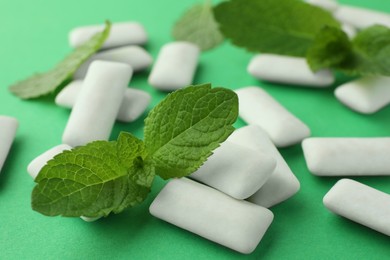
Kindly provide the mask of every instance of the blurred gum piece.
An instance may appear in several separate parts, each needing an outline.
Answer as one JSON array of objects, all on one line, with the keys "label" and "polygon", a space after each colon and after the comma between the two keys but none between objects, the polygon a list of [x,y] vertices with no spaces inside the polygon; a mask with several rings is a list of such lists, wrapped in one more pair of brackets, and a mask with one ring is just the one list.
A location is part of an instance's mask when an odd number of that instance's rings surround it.
[{"label": "blurred gum piece", "polygon": [[376,112],[390,103],[390,77],[376,76],[367,76],[359,79],[348,82],[336,88],[335,93],[334,91],[336,97],[339,101],[353,110],[365,114],[371,114]]},{"label": "blurred gum piece", "polygon": [[274,158],[269,155],[265,154],[258,150],[254,150],[243,146],[226,141],[218,148],[217,148],[204,164],[195,172],[189,176],[191,178],[221,191],[237,199],[245,199],[254,194],[269,178],[272,174],[276,166],[276,162]]},{"label": "blurred gum piece", "polygon": [[0,115],[0,173],[10,150],[14,140],[19,125],[18,121],[14,118],[6,116]]},{"label": "blurred gum piece", "polygon": [[82,64],[74,74],[72,79],[83,79],[87,72],[89,66],[93,61],[98,60],[117,62],[121,62],[127,64],[132,67],[133,71],[139,71],[143,70],[147,68],[152,64],[153,60],[149,53],[146,50],[139,46],[124,46],[126,47],[121,47],[102,51],[95,54]]},{"label": "blurred gum piece", "polygon": [[235,90],[239,99],[239,116],[247,123],[261,126],[268,134],[274,144],[278,147],[286,147],[300,142],[306,137],[310,136],[310,130],[306,124],[292,114],[265,91],[259,87],[251,86],[250,87],[246,87]]},{"label": "blurred gum piece", "polygon": [[339,6],[338,2],[335,0],[307,0],[306,2],[312,5],[314,5],[326,10],[330,12],[334,12]]},{"label": "blurred gum piece", "polygon": [[389,14],[377,11],[353,6],[345,5],[340,5],[338,9],[334,13],[335,18],[343,23],[349,24],[358,29],[364,29],[370,26],[375,25],[382,25],[390,27],[390,16]]},{"label": "blurred gum piece", "polygon": [[[140,90],[133,88],[126,88],[116,119],[123,122],[132,122],[138,119],[145,111],[150,103],[151,99],[151,95],[145,91]],[[76,102],[78,96],[81,90],[83,82],[80,80],[76,80],[67,85],[55,98],[55,103],[59,106],[67,108],[72,108]]]},{"label": "blurred gum piece", "polygon": [[[120,22],[118,23],[113,23],[108,37],[104,43],[101,49],[118,47],[126,45],[144,45],[147,41],[147,34],[144,28],[140,23],[136,22]],[[106,25],[91,25],[89,26],[85,26],[74,28],[69,34],[69,40],[70,46],[74,48],[78,47],[83,44],[87,41],[97,33],[103,31]]]},{"label": "blurred gum piece", "polygon": [[270,139],[266,132],[261,127],[254,125],[249,125],[235,130],[229,137],[227,141],[244,146],[250,149],[256,150],[269,155],[276,159],[276,168],[265,184],[256,192],[250,197],[247,200],[258,205],[268,208],[280,203],[291,197],[299,191],[300,187],[300,183],[289,167],[286,162]]},{"label": "blurred gum piece", "polygon": [[197,45],[187,42],[173,42],[165,45],[161,48],[157,58],[148,79],[149,84],[157,89],[164,91],[170,91],[177,90],[192,84],[195,72],[197,67],[200,50]]},{"label": "blurred gum piece", "polygon": [[260,80],[278,83],[310,87],[327,87],[333,84],[335,80],[333,73],[329,70],[326,69],[315,72],[311,71],[307,63],[305,58],[286,56],[271,54],[260,54],[253,57],[250,62],[247,69],[250,75]]},{"label": "blurred gum piece", "polygon": [[350,39],[353,39],[355,36],[357,32],[357,31],[352,25],[345,23],[344,22],[341,26],[341,28],[347,35]]}]

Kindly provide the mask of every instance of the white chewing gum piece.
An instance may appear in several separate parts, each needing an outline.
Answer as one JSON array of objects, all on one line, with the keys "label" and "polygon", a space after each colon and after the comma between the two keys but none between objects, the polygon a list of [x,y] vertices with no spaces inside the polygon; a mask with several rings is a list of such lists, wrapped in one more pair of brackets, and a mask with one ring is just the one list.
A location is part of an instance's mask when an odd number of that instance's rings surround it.
[{"label": "white chewing gum piece", "polygon": [[329,210],[338,215],[342,216],[386,235],[390,237],[390,195],[378,190],[350,179],[341,179],[333,186],[323,199],[323,203]]},{"label": "white chewing gum piece", "polygon": [[242,253],[247,254],[251,253],[257,246],[273,220],[273,213],[267,209],[245,201],[237,200],[229,196],[214,189],[186,178],[172,180],[165,186],[152,203],[149,210],[152,215],[165,221],[229,248]]},{"label": "white chewing gum piece", "polygon": [[80,66],[73,76],[73,79],[83,79],[87,72],[89,66],[93,61],[98,60],[111,61],[116,62],[120,62],[125,63],[132,67],[133,71],[139,71],[143,70],[147,68],[152,64],[153,60],[150,54],[146,50],[139,46],[124,46],[126,47],[121,47],[103,51],[95,54]]},{"label": "white chewing gum piece", "polygon": [[332,13],[337,10],[337,9],[339,6],[338,2],[334,0],[307,0],[306,2],[312,5],[314,5],[326,10]]},{"label": "white chewing gum piece", "polygon": [[[122,122],[132,122],[136,120],[144,113],[151,101],[151,96],[148,92],[140,90],[133,88],[126,88],[116,119]],[[73,81],[62,89],[60,93],[55,97],[55,103],[59,106],[67,108],[72,108],[74,105],[81,89],[83,81],[80,80]]]},{"label": "white chewing gum piece", "polygon": [[72,109],[75,104],[80,92],[83,82],[83,80],[73,80],[67,85],[56,95],[55,100],[55,104],[59,106],[67,108]]},{"label": "white chewing gum piece", "polygon": [[108,140],[117,115],[119,111],[127,85],[132,75],[132,69],[129,65],[122,63],[102,61],[94,61],[90,66],[87,74],[76,102],[72,110],[62,138],[63,143],[67,144],[73,147],[84,145],[92,141],[101,140]]},{"label": "white chewing gum piece", "polygon": [[353,110],[365,114],[371,114],[376,112],[390,103],[390,77],[376,76],[368,76],[344,84],[336,88],[334,93],[337,99],[342,103]]},{"label": "white chewing gum piece", "polygon": [[253,87],[247,87],[235,90],[239,99],[239,115],[243,120],[249,124],[259,125],[267,132],[271,139],[277,147],[286,147],[300,142],[305,138],[310,137],[310,130],[306,124],[292,114],[265,91],[259,87],[251,86]]},{"label": "white chewing gum piece", "polygon": [[192,84],[195,73],[197,67],[200,50],[197,45],[187,42],[173,42],[165,45],[161,48],[156,61],[149,76],[148,81],[149,84],[157,89],[165,91],[171,91],[179,89]]},{"label": "white chewing gum piece", "polygon": [[[30,176],[35,180],[35,179],[38,175],[41,169],[45,166],[48,161],[52,159],[57,155],[61,153],[66,150],[70,150],[73,148],[68,145],[64,144],[62,144],[52,148],[40,155],[30,162],[29,166],[28,164],[27,170]],[[85,221],[88,222],[92,222],[99,219],[101,217],[92,218],[81,216],[80,218]]]},{"label": "white chewing gum piece", "polygon": [[6,116],[0,115],[0,173],[10,150],[12,145],[19,125],[18,121],[14,118]]},{"label": "white chewing gum piece", "polygon": [[202,166],[195,172],[188,177],[201,182],[237,199],[245,199],[254,194],[269,178],[273,172],[276,166],[276,160],[272,157],[258,150],[254,150],[243,146],[226,141],[218,148],[214,152]]},{"label": "white chewing gum piece", "polygon": [[349,137],[347,138],[308,138],[303,141],[302,146],[307,166],[311,173],[318,176],[367,176],[390,175],[390,137],[354,138]]},{"label": "white chewing gum piece", "polygon": [[260,54],[253,57],[250,62],[247,69],[250,75],[260,80],[278,83],[311,87],[327,87],[333,84],[335,80],[333,73],[329,70],[321,70],[317,72],[312,72],[307,63],[305,58],[268,54]]},{"label": "white chewing gum piece", "polygon": [[353,26],[346,23],[343,23],[341,26],[341,28],[347,35],[350,39],[353,39],[357,33],[357,31]]},{"label": "white chewing gum piece", "polygon": [[[111,26],[110,32],[108,37],[104,43],[101,49],[118,47],[126,45],[144,45],[147,41],[147,34],[144,28],[140,23],[136,22],[120,22],[118,23],[113,23]],[[69,34],[69,42],[70,46],[74,48],[79,46],[83,44],[87,41],[97,33],[103,31],[105,25],[91,25],[89,26],[85,26],[74,28]]]},{"label": "white chewing gum piece", "polygon": [[386,13],[373,10],[366,9],[358,7],[346,5],[340,5],[338,9],[334,13],[335,18],[343,23],[346,23],[351,25],[358,29],[363,29],[370,26],[378,24],[378,25],[382,25],[390,27],[390,15]]},{"label": "white chewing gum piece", "polygon": [[102,217],[89,217],[81,216],[80,218],[86,222],[93,222],[101,218]]},{"label": "white chewing gum piece", "polygon": [[46,164],[48,161],[52,159],[57,155],[61,153],[66,150],[70,150],[73,148],[72,147],[66,144],[60,144],[48,150],[37,157],[31,161],[27,167],[27,171],[32,178],[35,179],[41,170]]},{"label": "white chewing gum piece", "polygon": [[265,131],[261,127],[254,125],[249,125],[235,130],[229,137],[227,141],[241,145],[251,149],[260,151],[273,157],[277,163],[274,171],[267,181],[255,194],[248,198],[248,201],[267,208],[271,207],[288,199],[298,192],[300,188],[300,183],[287,164]]}]

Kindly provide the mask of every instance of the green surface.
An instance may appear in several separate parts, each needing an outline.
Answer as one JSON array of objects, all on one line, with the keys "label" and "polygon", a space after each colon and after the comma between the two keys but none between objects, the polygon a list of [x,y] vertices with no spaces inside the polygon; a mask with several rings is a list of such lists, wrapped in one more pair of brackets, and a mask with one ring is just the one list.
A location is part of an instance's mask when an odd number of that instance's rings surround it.
[{"label": "green surface", "polygon": [[[13,116],[19,119],[20,127],[14,144],[0,176],[0,259],[221,259],[388,259],[390,255],[390,238],[374,231],[331,214],[322,204],[322,197],[339,178],[320,178],[311,175],[308,171],[299,145],[281,151],[302,185],[298,195],[271,209],[276,216],[273,223],[254,253],[244,256],[159,220],[149,215],[148,206],[165,183],[160,178],[156,179],[151,196],[141,206],[93,223],[87,223],[77,218],[46,217],[31,210],[30,195],[34,184],[26,170],[27,164],[40,153],[60,143],[63,130],[70,111],[53,105],[53,97],[30,101],[23,101],[11,95],[7,89],[9,85],[35,72],[44,71],[50,68],[70,51],[67,41],[67,34],[74,26],[101,23],[108,18],[113,21],[137,20],[144,24],[150,36],[147,48],[155,58],[162,44],[171,41],[170,32],[172,24],[194,1],[124,1],[120,0],[104,1],[86,1],[0,0],[0,33],[1,37],[0,60],[0,114]],[[301,88],[261,83],[247,74],[246,67],[252,55],[225,42],[221,47],[203,54],[195,83],[209,82],[234,89],[250,85],[261,85],[286,107],[310,126],[313,136],[388,136],[390,132],[390,107],[370,116],[358,114],[344,107],[333,97],[333,88],[322,90]],[[131,85],[149,91],[153,96],[153,106],[166,94],[153,90],[146,82],[147,72],[134,76]],[[386,0],[344,0],[343,2],[390,12],[390,2]],[[142,138],[143,119],[131,124],[116,123],[112,136],[114,140],[121,130],[129,131]],[[354,178],[390,194],[389,177]],[[243,122],[239,120],[235,126],[242,126]]]}]

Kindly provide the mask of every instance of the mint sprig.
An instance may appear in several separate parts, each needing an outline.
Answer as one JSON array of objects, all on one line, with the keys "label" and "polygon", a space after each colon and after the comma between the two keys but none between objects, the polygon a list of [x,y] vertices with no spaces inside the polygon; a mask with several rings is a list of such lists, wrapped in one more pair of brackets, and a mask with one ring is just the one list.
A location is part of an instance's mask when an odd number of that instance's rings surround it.
[{"label": "mint sprig", "polygon": [[96,52],[100,49],[109,34],[111,26],[111,23],[107,21],[105,28],[102,32],[97,33],[89,40],[77,48],[53,69],[45,73],[40,73],[32,76],[9,87],[9,90],[15,95],[23,99],[28,99],[37,98],[49,94],[53,92],[70,80],[80,65]]},{"label": "mint sprig", "polygon": [[325,28],[318,34],[314,43],[308,51],[307,56],[307,60],[311,68],[315,71],[324,68],[330,68],[339,70],[351,75],[381,75],[390,76],[390,28],[379,25],[375,25],[360,31],[353,40],[348,39],[347,35],[339,29],[335,28]]},{"label": "mint sprig", "polygon": [[224,41],[224,37],[219,30],[213,14],[212,5],[210,1],[206,1],[202,4],[198,4],[192,7],[185,12],[175,24],[172,31],[172,35],[175,40],[180,41],[186,41],[191,42],[197,45],[203,51],[211,49],[219,45]]},{"label": "mint sprig", "polygon": [[32,208],[45,215],[52,216],[61,215],[71,217],[85,216],[90,217],[106,216],[112,212],[117,214],[127,208],[135,206],[143,202],[149,193],[156,173],[164,179],[186,176],[198,169],[212,153],[234,130],[232,124],[236,121],[238,114],[238,97],[233,91],[222,88],[216,88],[212,89],[210,84],[186,87],[170,94],[158,105],[151,111],[145,122],[145,142],[128,133],[122,132],[116,141],[96,141],[57,155],[44,166],[35,180],[37,184],[32,193]]},{"label": "mint sprig", "polygon": [[351,41],[340,28],[339,23],[332,17],[330,13],[318,7],[296,0],[231,0],[218,4],[214,9],[214,14],[217,21],[220,25],[221,32],[237,46],[246,48],[250,51],[301,57],[305,57],[312,70],[317,71],[321,69],[331,69],[338,70],[350,75],[381,75],[390,76],[390,28],[378,25],[367,28],[361,31]]}]

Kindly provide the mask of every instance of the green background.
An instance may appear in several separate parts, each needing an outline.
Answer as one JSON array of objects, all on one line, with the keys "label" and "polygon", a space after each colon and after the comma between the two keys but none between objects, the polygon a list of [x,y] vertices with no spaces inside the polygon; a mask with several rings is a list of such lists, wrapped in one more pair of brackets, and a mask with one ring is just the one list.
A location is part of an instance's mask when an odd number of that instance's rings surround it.
[{"label": "green background", "polygon": [[[34,73],[50,68],[71,50],[67,41],[67,34],[72,28],[82,25],[101,23],[106,19],[113,21],[135,20],[143,23],[149,34],[150,40],[146,47],[155,58],[160,47],[171,40],[170,31],[173,23],[184,10],[197,1],[172,0],[158,1],[113,0],[109,1],[75,0],[60,1],[56,0],[0,0],[0,114],[16,117],[21,122],[15,142],[0,176],[0,259],[155,259],[368,259],[382,259],[390,257],[390,238],[374,231],[331,214],[322,204],[322,197],[339,178],[321,178],[311,175],[307,170],[300,145],[280,150],[301,183],[301,189],[297,195],[272,209],[275,215],[274,222],[253,254],[245,256],[211,242],[150,216],[148,206],[165,183],[157,177],[151,195],[141,206],[93,223],[87,223],[77,218],[46,217],[30,209],[30,196],[34,183],[26,171],[27,164],[39,154],[61,142],[61,136],[70,112],[55,105],[52,97],[29,101],[23,101],[11,95],[7,89],[10,84]],[[372,115],[360,115],[341,105],[333,96],[333,88],[323,89],[311,89],[269,84],[257,81],[247,74],[246,67],[252,55],[225,42],[222,46],[212,51],[202,54],[199,68],[194,83],[208,82],[233,89],[251,85],[262,86],[287,108],[310,126],[313,136],[388,136],[390,132],[390,107]],[[165,94],[155,90],[147,84],[147,73],[134,75],[131,85],[151,92],[153,99],[150,108],[163,98]],[[390,12],[390,0],[345,0],[341,2]],[[120,131],[129,131],[142,138],[143,118],[131,124],[116,123],[111,139],[115,139]],[[383,191],[390,193],[389,177],[364,177],[355,179]],[[243,126],[243,122],[239,120],[235,126]]]}]

